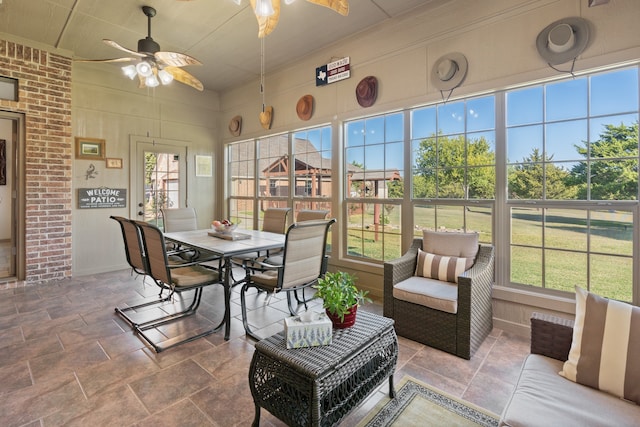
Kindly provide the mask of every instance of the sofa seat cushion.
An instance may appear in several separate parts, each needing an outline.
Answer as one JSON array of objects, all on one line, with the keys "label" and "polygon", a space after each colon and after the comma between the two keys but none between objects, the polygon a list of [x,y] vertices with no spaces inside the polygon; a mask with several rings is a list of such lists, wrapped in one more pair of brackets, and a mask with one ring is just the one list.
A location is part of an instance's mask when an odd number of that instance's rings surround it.
[{"label": "sofa seat cushion", "polygon": [[456,284],[433,279],[416,276],[411,277],[396,284],[393,288],[393,297],[397,299],[453,314],[457,314],[457,304],[458,292]]},{"label": "sofa seat cushion", "polygon": [[561,426],[565,427],[576,426],[635,426],[640,418],[640,406],[595,389],[575,383],[559,375],[563,362],[545,356],[530,354],[525,361],[515,389],[503,412],[500,425],[514,427],[523,426],[536,427]]}]

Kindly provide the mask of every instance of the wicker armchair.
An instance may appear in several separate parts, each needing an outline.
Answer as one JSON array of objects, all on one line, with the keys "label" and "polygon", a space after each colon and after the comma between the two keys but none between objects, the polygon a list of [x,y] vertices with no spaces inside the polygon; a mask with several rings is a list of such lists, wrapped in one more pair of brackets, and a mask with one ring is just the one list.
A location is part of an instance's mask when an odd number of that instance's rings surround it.
[{"label": "wicker armchair", "polygon": [[402,257],[384,264],[384,315],[394,319],[397,334],[410,339],[453,354],[469,360],[492,329],[492,299],[491,294],[494,275],[494,246],[481,244],[472,267],[458,277],[457,292],[457,313],[450,313],[394,298],[394,286],[404,280],[411,278],[416,270],[418,249],[422,247],[423,239],[415,238],[409,250]]}]

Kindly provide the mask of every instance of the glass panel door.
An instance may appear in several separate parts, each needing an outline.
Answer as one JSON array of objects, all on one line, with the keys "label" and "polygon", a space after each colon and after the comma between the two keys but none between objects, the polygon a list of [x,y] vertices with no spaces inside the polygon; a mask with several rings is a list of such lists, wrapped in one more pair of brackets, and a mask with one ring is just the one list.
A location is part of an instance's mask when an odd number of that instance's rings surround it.
[{"label": "glass panel door", "polygon": [[139,138],[135,142],[136,149],[134,162],[137,167],[131,172],[135,178],[132,187],[132,206],[135,210],[131,217],[163,227],[161,208],[177,208],[186,207],[186,145],[176,142],[160,142],[156,139],[149,142],[144,138]]}]

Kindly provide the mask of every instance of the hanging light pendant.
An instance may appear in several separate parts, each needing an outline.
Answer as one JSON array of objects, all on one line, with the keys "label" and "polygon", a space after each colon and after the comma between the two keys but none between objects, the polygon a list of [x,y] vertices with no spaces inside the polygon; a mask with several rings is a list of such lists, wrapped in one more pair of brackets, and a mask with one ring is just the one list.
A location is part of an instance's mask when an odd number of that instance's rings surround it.
[{"label": "hanging light pendant", "polygon": [[124,74],[132,80],[137,76],[137,74],[136,67],[133,65],[129,65],[122,67]]},{"label": "hanging light pendant", "polygon": [[255,11],[256,15],[262,17],[267,17],[271,16],[275,13],[271,0],[256,0],[256,4]]},{"label": "hanging light pendant", "polygon": [[160,84],[158,78],[153,74],[149,75],[151,76],[146,77],[145,81],[145,85],[148,87],[156,87]]},{"label": "hanging light pendant", "polygon": [[158,71],[158,77],[163,85],[166,85],[170,83],[174,78],[172,74],[163,69],[162,69]]},{"label": "hanging light pendant", "polygon": [[149,63],[145,61],[140,61],[136,66],[136,70],[140,76],[144,77],[148,77],[152,75],[153,74],[152,67]]}]

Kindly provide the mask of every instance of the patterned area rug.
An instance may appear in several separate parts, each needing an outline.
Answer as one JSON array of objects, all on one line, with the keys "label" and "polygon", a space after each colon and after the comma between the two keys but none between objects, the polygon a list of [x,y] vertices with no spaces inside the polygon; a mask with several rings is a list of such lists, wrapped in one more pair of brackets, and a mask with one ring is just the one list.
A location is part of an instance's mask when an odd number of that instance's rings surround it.
[{"label": "patterned area rug", "polygon": [[363,420],[359,423],[357,427],[372,427],[393,426],[397,427],[418,426],[480,426],[493,427],[498,426],[498,416],[484,409],[436,389],[413,378],[405,376],[398,385],[395,399],[387,398],[379,403],[373,411]]}]

